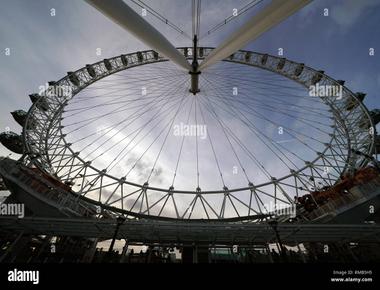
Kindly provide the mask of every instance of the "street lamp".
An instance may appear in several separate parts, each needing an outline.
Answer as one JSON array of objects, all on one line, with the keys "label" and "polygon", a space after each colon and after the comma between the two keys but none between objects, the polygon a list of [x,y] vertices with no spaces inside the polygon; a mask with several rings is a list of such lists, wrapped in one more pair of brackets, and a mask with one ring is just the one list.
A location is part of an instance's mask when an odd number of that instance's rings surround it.
[{"label": "street lamp", "polygon": [[121,225],[125,222],[126,218],[122,216],[120,216],[116,218],[116,222],[117,221],[115,230],[110,247],[109,248],[108,253],[110,253],[112,252],[114,247],[115,241],[117,237],[118,232]]},{"label": "street lamp", "polygon": [[272,220],[267,223],[272,227],[273,231],[274,230],[276,237],[278,243],[280,248],[281,256],[284,262],[287,262],[287,257],[285,253],[285,250],[281,241],[277,226],[278,226],[278,221],[276,220]]}]

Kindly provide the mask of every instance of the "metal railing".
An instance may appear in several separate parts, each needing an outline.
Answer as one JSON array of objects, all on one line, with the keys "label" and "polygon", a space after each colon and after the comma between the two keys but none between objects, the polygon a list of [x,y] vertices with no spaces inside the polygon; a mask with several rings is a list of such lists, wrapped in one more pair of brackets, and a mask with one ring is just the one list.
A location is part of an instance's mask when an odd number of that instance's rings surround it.
[{"label": "metal railing", "polygon": [[313,220],[317,219],[334,212],[339,212],[345,207],[347,207],[361,200],[367,200],[379,194],[380,194],[380,175],[366,184],[358,185],[348,190],[346,194],[339,197],[331,200],[306,215],[310,219],[308,220]]},{"label": "metal railing", "polygon": [[94,214],[96,210],[91,209],[80,200],[69,192],[62,189],[58,188],[51,184],[41,176],[35,172],[28,168],[23,167],[19,167],[16,163],[8,161],[3,161],[2,164],[3,169],[4,169],[13,176],[17,178],[18,184],[23,185],[28,188],[32,189],[34,193],[38,193],[39,198],[43,198],[58,209],[65,212],[68,212],[74,215],[83,216],[90,216]]}]

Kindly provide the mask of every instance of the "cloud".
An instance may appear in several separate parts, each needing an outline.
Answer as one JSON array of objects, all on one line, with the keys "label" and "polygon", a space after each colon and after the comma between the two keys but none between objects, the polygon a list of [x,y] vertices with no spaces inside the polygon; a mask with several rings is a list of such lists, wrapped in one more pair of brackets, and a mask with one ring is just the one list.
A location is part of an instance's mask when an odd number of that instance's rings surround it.
[{"label": "cloud", "polygon": [[335,6],[331,10],[331,16],[334,21],[340,26],[344,29],[348,29],[349,28],[358,22],[361,17],[362,17],[369,11],[373,8],[380,5],[380,2],[377,0],[365,0],[361,1],[355,0],[346,0]]}]

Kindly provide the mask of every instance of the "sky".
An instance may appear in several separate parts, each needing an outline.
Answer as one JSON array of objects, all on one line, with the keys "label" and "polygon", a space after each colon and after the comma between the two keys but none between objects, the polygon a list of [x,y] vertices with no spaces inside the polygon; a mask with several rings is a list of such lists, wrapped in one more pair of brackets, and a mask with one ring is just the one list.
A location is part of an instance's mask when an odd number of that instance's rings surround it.
[{"label": "sky", "polygon": [[[44,85],[47,81],[60,79],[68,72],[106,58],[149,48],[81,0],[0,0],[1,7],[0,16],[0,101],[0,131],[10,130],[18,133],[22,130],[9,113],[18,109],[28,110],[31,104],[28,94],[38,92],[39,86]],[[346,86],[354,92],[359,91],[367,93],[365,104],[370,109],[380,108],[380,63],[379,58],[380,36],[380,0],[315,0],[309,5],[248,45],[244,49],[276,55],[280,47],[284,50],[284,57],[324,71],[333,78],[346,80]],[[202,0],[201,36],[218,23],[231,15],[234,8],[238,9],[251,1],[245,0]],[[191,35],[191,0],[147,0],[146,3]],[[227,36],[268,3],[264,0],[260,5],[246,14],[229,23],[216,32],[200,40],[200,45],[215,47]],[[148,14],[146,19],[165,35],[175,46],[191,46],[191,40],[177,33],[164,24]],[[1,146],[0,155],[9,155],[9,151]],[[141,12],[139,8],[130,1],[126,0],[136,11]],[[375,48],[375,55],[369,56],[370,48]],[[328,16],[323,15],[328,8]],[[96,54],[101,48],[101,55]],[[5,54],[9,49],[10,55]]]}]

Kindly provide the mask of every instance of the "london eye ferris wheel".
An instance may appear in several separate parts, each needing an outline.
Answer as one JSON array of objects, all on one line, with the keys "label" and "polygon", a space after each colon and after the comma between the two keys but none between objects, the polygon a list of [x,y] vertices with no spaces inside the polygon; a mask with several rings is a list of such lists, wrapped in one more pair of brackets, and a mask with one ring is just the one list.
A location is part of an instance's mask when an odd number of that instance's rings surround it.
[{"label": "london eye ferris wheel", "polygon": [[296,206],[298,197],[310,192],[333,186],[344,176],[366,165],[369,157],[375,152],[375,126],[378,121],[376,112],[369,112],[363,103],[364,94],[354,93],[344,85],[344,81],[333,79],[323,72],[282,57],[239,49],[309,3],[307,0],[287,1],[274,1],[217,48],[198,46],[201,1],[193,1],[193,35],[188,47],[176,48],[122,1],[87,0],[93,6],[151,46],[152,50],[124,54],[84,66],[49,84],[45,91],[31,95],[33,104],[25,118],[22,140],[25,162],[37,167],[70,186],[76,196],[98,206],[103,210],[131,216],[158,218],[219,220],[230,219],[247,219],[260,221],[278,208]]}]

